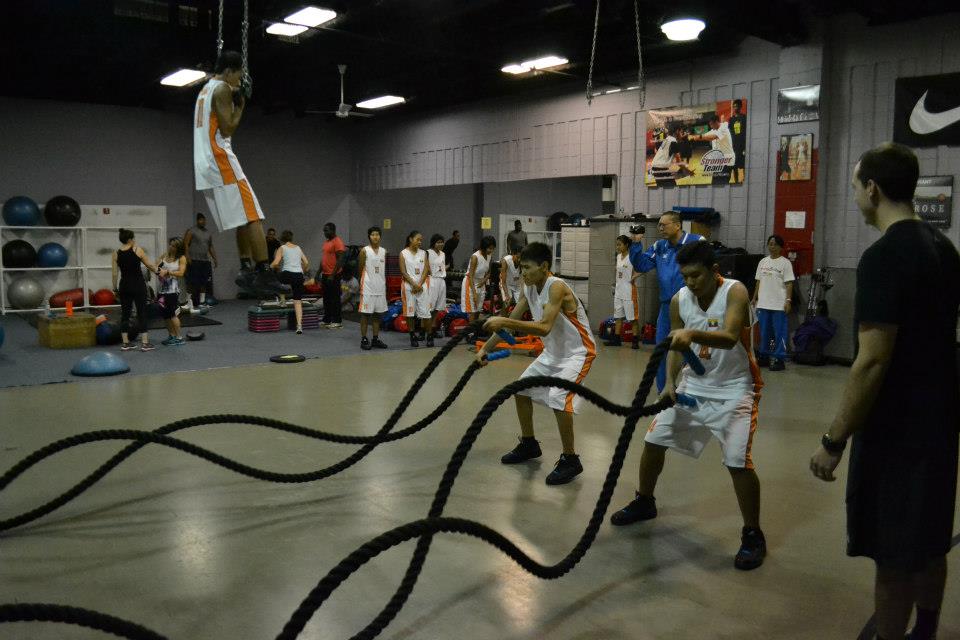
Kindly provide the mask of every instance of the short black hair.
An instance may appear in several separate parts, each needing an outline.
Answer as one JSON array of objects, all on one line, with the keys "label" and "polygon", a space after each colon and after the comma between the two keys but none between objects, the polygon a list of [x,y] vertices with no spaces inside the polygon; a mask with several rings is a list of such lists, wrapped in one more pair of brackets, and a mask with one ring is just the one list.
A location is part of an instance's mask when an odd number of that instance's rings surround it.
[{"label": "short black hair", "polygon": [[124,244],[125,244],[134,238],[134,233],[132,230],[121,228],[118,233],[119,241]]},{"label": "short black hair", "polygon": [[774,234],[767,237],[767,242],[768,244],[772,238],[778,246],[782,248],[784,245],[784,239],[780,235]]},{"label": "short black hair", "polygon": [[480,246],[480,250],[482,251],[492,247],[496,247],[497,245],[496,239],[492,236],[485,236],[481,239]]},{"label": "short black hair", "polygon": [[458,235],[460,233],[459,230],[455,230],[457,229],[453,230],[452,235]]},{"label": "short black hair", "polygon": [[514,222],[514,226],[522,226],[522,224],[521,220],[515,220]]},{"label": "short black hair", "polygon": [[289,230],[285,230],[281,232],[280,237],[281,242],[286,243],[292,241],[293,237],[293,232]]},{"label": "short black hair", "polygon": [[735,107],[742,107],[742,100],[740,99],[734,99],[731,104]]},{"label": "short black hair", "polygon": [[720,121],[720,116],[718,113],[714,112],[710,114],[708,118],[708,122]]},{"label": "short black hair", "polygon": [[619,241],[628,247],[631,246],[632,242],[631,238],[629,236],[625,235],[619,235],[615,240]]},{"label": "short black hair", "polygon": [[378,226],[372,226],[368,228],[367,233],[368,239],[372,233],[376,232],[382,236],[382,231],[380,227]]},{"label": "short black hair", "polygon": [[220,74],[229,69],[232,70],[241,70],[243,65],[242,62],[242,57],[239,52],[232,50],[222,50],[215,64],[214,71],[216,74]]},{"label": "short black hair", "polygon": [[688,244],[683,245],[677,253],[676,260],[678,265],[682,266],[699,264],[710,270],[716,262],[715,252],[711,244],[705,241],[696,241]]},{"label": "short black hair", "polygon": [[431,236],[429,247],[433,247],[438,241],[444,241],[445,243],[445,237],[441,234],[436,233]]},{"label": "short black hair", "polygon": [[551,249],[546,244],[539,242],[534,242],[527,245],[523,249],[520,256],[521,261],[535,262],[538,265],[545,263],[551,267],[553,258]]},{"label": "short black hair", "polygon": [[413,238],[420,233],[418,230],[414,229],[409,232],[407,238],[406,236],[405,246],[409,247],[411,243]]},{"label": "short black hair", "polygon": [[677,224],[682,224],[682,218],[680,213],[672,210],[662,212],[660,217],[664,216],[668,216],[672,218],[674,222],[679,223]]},{"label": "short black hair", "polygon": [[336,233],[336,226],[333,222],[329,222],[324,224],[323,228],[324,230],[329,229],[333,232]]},{"label": "short black hair", "polygon": [[910,148],[904,145],[895,143],[885,143],[864,153],[859,160],[859,169],[856,174],[856,179],[865,187],[869,180],[873,180],[888,199],[898,203],[910,203],[913,199],[919,175],[919,165],[918,158]]},{"label": "short black hair", "polygon": [[204,218],[205,220],[206,216],[201,212],[197,212],[196,217],[197,220]]},{"label": "short black hair", "polygon": [[273,232],[276,233],[276,229],[271,227],[272,228],[268,228],[267,233]]}]

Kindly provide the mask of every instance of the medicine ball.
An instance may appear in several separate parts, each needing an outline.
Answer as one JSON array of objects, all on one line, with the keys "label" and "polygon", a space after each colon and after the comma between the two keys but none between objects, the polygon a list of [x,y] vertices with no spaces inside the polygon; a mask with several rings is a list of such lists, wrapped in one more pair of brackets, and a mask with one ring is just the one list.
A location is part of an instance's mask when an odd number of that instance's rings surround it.
[{"label": "medicine ball", "polygon": [[81,217],[81,212],[79,204],[73,199],[67,196],[60,196],[52,197],[46,204],[44,210],[44,216],[49,226],[75,226],[79,221]]},{"label": "medicine ball", "polygon": [[5,223],[10,226],[34,226],[38,224],[40,219],[40,211],[38,205],[31,199],[25,196],[13,196],[4,203],[2,210],[2,216]]},{"label": "medicine ball", "polygon": [[98,345],[113,345],[118,344],[121,340],[121,331],[119,325],[109,322],[100,323],[96,327],[96,340]]},{"label": "medicine ball", "polygon": [[30,268],[36,266],[37,258],[37,253],[33,246],[27,241],[20,239],[14,239],[4,244],[2,250],[2,263],[5,268]]}]

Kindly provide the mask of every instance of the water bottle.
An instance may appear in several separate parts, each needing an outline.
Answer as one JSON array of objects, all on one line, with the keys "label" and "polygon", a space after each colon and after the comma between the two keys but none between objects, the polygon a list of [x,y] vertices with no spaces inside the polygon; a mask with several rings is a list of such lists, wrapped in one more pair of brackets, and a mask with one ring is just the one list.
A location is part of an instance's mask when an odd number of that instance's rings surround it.
[{"label": "water bottle", "polygon": [[44,315],[49,318],[53,318],[53,313],[50,306],[49,299],[45,299],[43,308],[44,310]]}]

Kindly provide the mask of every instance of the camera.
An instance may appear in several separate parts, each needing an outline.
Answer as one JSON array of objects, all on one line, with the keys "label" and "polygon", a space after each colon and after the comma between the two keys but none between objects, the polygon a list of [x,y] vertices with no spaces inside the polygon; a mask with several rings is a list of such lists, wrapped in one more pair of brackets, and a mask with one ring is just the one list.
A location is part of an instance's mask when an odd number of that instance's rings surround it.
[{"label": "camera", "polygon": [[635,225],[630,227],[630,233],[636,235],[645,235],[645,228],[641,225]]}]

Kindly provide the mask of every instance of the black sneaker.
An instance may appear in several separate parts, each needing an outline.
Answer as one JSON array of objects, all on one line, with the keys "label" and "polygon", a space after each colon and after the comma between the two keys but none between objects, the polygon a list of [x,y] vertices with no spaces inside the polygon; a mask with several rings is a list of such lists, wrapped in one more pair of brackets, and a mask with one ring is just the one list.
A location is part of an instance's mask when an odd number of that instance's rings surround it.
[{"label": "black sneaker", "polygon": [[433,335],[431,333],[426,339],[426,346],[429,347],[435,347]]},{"label": "black sneaker", "polygon": [[604,345],[609,346],[622,346],[622,341],[620,336],[614,336],[609,339],[604,341]]},{"label": "black sneaker", "polygon": [[614,513],[610,519],[612,525],[621,526],[655,518],[657,514],[656,502],[654,496],[641,496],[638,491],[634,500],[622,509]]},{"label": "black sneaker", "polygon": [[371,344],[367,337],[363,336],[360,345],[362,350],[371,350],[372,348]]},{"label": "black sneaker", "polygon": [[546,484],[551,485],[559,485],[568,483],[583,471],[578,455],[574,454],[562,454],[558,460],[554,469],[546,478]]},{"label": "black sneaker", "polygon": [[742,530],[741,542],[741,546],[735,557],[735,567],[740,570],[750,570],[755,569],[762,565],[766,554],[766,546],[765,539],[761,530],[744,527]]},{"label": "black sneaker", "polygon": [[387,349],[389,346],[380,340],[379,336],[374,336],[371,345],[373,348],[382,349]]},{"label": "black sneaker", "polygon": [[770,367],[770,357],[766,355],[761,355],[757,356],[757,366],[764,367]]},{"label": "black sneaker", "polygon": [[242,289],[251,289],[256,273],[251,269],[241,269],[235,279],[235,284]]},{"label": "black sneaker", "polygon": [[785,364],[783,360],[779,359],[774,359],[770,362],[769,369],[771,371],[785,371]]},{"label": "black sneaker", "polygon": [[502,464],[514,464],[540,457],[542,454],[538,441],[533,438],[526,439],[521,437],[517,446],[511,451],[501,457]]},{"label": "black sneaker", "polygon": [[419,347],[419,342],[415,333],[411,333],[410,336],[410,341],[411,347]]},{"label": "black sneaker", "polygon": [[639,339],[635,337],[632,341],[632,347],[630,347],[634,350],[639,350],[640,346],[639,345]]}]

